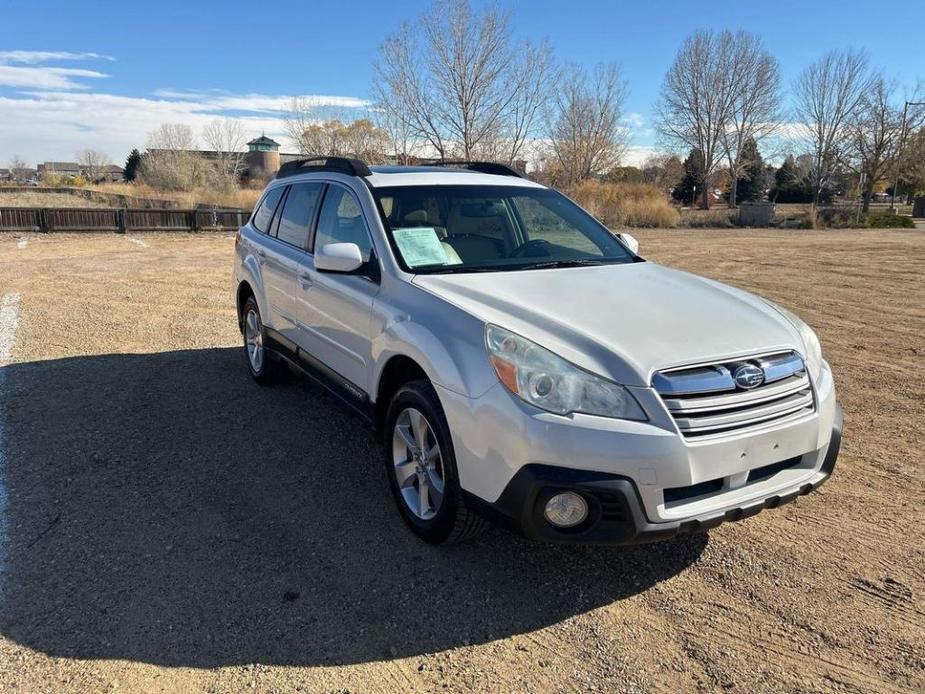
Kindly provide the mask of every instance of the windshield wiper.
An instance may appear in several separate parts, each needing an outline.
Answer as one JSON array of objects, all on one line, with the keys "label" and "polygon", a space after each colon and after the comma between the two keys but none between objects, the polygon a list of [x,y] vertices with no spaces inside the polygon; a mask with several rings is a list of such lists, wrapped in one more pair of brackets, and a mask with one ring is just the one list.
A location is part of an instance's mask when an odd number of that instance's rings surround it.
[{"label": "windshield wiper", "polygon": [[487,272],[493,272],[506,271],[512,269],[512,266],[507,265],[499,266],[477,266],[455,265],[448,265],[446,266],[439,266],[439,268],[428,272],[418,272],[418,274],[443,274],[464,273]]},{"label": "windshield wiper", "polygon": [[608,264],[613,261],[590,259],[558,259],[560,260],[545,261],[532,264],[522,265],[517,269],[530,269],[563,268],[596,265]]}]

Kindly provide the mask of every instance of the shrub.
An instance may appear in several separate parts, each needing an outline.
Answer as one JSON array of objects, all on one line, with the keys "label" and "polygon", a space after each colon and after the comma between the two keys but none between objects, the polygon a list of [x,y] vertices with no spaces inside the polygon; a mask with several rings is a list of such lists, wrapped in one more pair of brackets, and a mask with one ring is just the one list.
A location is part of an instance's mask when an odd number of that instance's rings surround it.
[{"label": "shrub", "polygon": [[814,228],[829,228],[833,229],[856,228],[864,225],[863,219],[859,224],[857,217],[857,209],[852,207],[845,207],[841,208],[817,208]]},{"label": "shrub", "polygon": [[681,216],[681,226],[685,228],[731,228],[736,226],[737,218],[737,212],[731,212],[727,207],[707,210],[695,209],[684,210]]},{"label": "shrub", "polygon": [[657,187],[649,184],[633,183],[605,183],[589,180],[573,186],[565,192],[609,228],[638,227],[674,228],[679,224],[680,216],[676,208],[672,206],[665,194]]},{"label": "shrub", "polygon": [[867,227],[872,228],[915,228],[915,224],[912,218],[904,215],[894,214],[887,212],[872,212],[867,215],[865,221]]}]

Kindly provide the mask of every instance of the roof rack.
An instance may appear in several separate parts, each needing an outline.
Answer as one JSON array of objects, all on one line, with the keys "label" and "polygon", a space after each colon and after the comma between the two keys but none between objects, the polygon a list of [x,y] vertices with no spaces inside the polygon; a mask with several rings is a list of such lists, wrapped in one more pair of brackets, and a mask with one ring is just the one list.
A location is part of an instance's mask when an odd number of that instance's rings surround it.
[{"label": "roof rack", "polygon": [[277,173],[276,178],[280,178],[303,173],[311,173],[319,171],[337,172],[359,177],[371,176],[371,172],[366,163],[358,159],[329,156],[322,156],[295,160],[283,164]]},{"label": "roof rack", "polygon": [[511,176],[523,178],[522,174],[511,167],[501,163],[493,162],[466,161],[460,160],[445,160],[434,162],[428,165],[461,168],[481,173],[505,176]]}]

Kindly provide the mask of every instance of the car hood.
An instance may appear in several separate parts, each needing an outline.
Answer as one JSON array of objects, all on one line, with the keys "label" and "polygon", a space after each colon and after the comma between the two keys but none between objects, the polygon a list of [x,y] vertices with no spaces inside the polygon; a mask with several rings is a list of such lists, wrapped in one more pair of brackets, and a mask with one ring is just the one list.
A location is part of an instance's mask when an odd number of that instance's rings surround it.
[{"label": "car hood", "polygon": [[648,262],[639,263],[499,272],[417,275],[412,283],[488,323],[499,325],[534,341],[575,364],[626,385],[649,386],[654,371],[676,366],[787,349],[805,351],[797,330],[782,314],[758,297],[711,280]]}]

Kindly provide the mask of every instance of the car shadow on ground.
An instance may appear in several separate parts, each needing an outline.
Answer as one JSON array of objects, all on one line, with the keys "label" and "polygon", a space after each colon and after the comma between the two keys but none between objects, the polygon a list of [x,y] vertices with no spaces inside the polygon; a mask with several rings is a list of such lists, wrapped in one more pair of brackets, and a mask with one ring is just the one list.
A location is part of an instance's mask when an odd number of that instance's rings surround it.
[{"label": "car shadow on ground", "polygon": [[405,529],[393,507],[376,443],[359,420],[303,380],[267,390],[250,382],[238,349],[222,348],[140,355],[109,355],[17,364],[6,368],[6,550],[0,631],[17,642],[50,655],[88,659],[122,659],[174,666],[210,667],[246,663],[318,665],[364,662],[433,652],[535,630],[638,593],[680,572],[697,559],[708,541],[702,535],[631,549],[546,546],[497,529],[466,545],[439,549],[422,544]]}]

